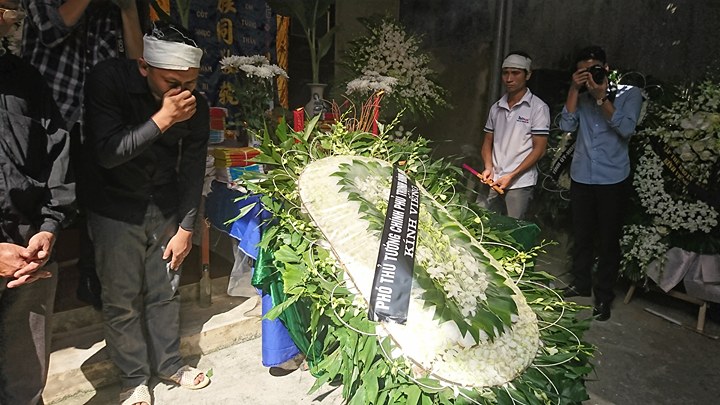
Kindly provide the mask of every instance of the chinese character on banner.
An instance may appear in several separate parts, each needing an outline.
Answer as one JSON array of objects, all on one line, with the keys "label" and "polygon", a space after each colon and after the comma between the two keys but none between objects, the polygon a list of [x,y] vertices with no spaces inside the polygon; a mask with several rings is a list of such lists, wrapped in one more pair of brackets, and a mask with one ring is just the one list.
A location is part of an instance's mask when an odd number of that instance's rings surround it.
[{"label": "chinese character on banner", "polygon": [[193,34],[204,53],[201,65],[201,72],[198,89],[203,92],[212,106],[229,108],[229,116],[233,116],[232,106],[239,103],[229,90],[230,86],[226,82],[228,77],[221,72],[219,62],[222,57],[232,55],[268,55],[273,61],[275,57],[275,44],[276,20],[265,0],[213,0],[213,2],[191,1],[188,28]]}]

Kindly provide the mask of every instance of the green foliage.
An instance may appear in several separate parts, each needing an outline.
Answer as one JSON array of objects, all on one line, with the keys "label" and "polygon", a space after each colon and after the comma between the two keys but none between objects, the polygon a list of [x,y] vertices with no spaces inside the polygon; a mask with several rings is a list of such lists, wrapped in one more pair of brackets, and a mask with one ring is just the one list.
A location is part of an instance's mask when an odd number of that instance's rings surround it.
[{"label": "green foliage", "polygon": [[[262,205],[274,214],[259,247],[274,252],[273,265],[282,276],[287,301],[271,311],[267,317],[275,317],[292,304],[303,304],[311,314],[306,328],[307,338],[318,351],[309,353],[312,374],[317,378],[311,392],[330,382],[342,382],[344,399],[350,404],[515,404],[577,404],[588,398],[584,385],[584,377],[592,370],[589,361],[594,349],[580,339],[589,322],[575,318],[580,307],[573,303],[562,301],[547,285],[553,278],[545,273],[528,271],[542,246],[524,253],[516,251],[517,242],[506,232],[490,229],[490,213],[473,209],[452,187],[463,178],[451,161],[430,159],[430,149],[425,139],[401,143],[390,142],[385,134],[375,137],[367,133],[349,132],[342,123],[335,124],[329,132],[318,131],[316,116],[301,133],[291,132],[283,122],[272,134],[265,130],[259,161],[266,165],[268,172],[243,179],[249,192],[263,194]],[[389,356],[395,346],[389,338],[379,339],[375,334],[375,323],[368,319],[367,312],[353,303],[356,298],[345,286],[344,271],[331,253],[322,235],[301,207],[297,186],[298,177],[306,165],[316,159],[337,154],[376,157],[395,164],[403,163],[403,169],[438,201],[442,201],[452,217],[460,221],[469,241],[470,235],[481,241],[493,241],[503,245],[493,245],[490,260],[499,259],[511,278],[515,280],[538,318],[543,344],[532,366],[510,383],[500,387],[490,387],[471,390],[448,386],[429,376],[417,378],[409,361]],[[500,288],[493,292],[492,308],[499,308],[506,313],[497,317],[502,326],[514,309],[501,297],[508,292]],[[457,227],[450,226],[442,232],[458,233],[458,238],[463,239]],[[369,204],[365,212],[370,218],[378,215]],[[353,165],[343,169],[349,171],[369,169]],[[442,304],[436,296],[436,305]]]},{"label": "green foliage", "polygon": [[327,14],[334,0],[267,0],[268,4],[277,14],[294,18],[302,27],[308,43],[310,50],[312,73],[312,83],[319,83],[319,67],[321,59],[327,54],[332,45],[333,38],[337,27],[331,29],[322,36],[318,38],[317,29],[317,24],[319,19]]}]

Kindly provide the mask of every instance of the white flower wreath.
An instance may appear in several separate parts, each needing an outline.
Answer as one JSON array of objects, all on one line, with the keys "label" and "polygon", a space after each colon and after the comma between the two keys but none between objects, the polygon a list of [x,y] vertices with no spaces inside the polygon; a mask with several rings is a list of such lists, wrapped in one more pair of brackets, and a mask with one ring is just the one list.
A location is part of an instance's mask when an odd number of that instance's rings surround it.
[{"label": "white flower wreath", "polygon": [[692,202],[674,198],[665,190],[665,181],[662,175],[662,163],[659,156],[648,146],[639,161],[633,183],[643,206],[649,214],[654,216],[653,221],[656,225],[666,226],[674,230],[686,230],[692,232],[700,231],[708,234],[718,223],[718,212],[706,203],[698,200]]}]

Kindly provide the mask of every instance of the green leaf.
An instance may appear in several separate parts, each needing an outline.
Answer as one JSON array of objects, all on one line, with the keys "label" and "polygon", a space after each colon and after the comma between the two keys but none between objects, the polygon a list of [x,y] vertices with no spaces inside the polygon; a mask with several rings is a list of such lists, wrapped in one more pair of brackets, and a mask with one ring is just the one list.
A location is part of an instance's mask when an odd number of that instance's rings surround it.
[{"label": "green leaf", "polygon": [[299,296],[297,295],[295,296],[291,296],[285,301],[275,306],[265,314],[264,318],[266,319],[273,320],[280,316],[282,312],[292,305],[298,300]]},{"label": "green leaf", "polygon": [[421,394],[421,392],[420,388],[416,385],[409,385],[404,390],[407,395],[407,400],[406,404],[409,405],[417,405]]},{"label": "green leaf", "polygon": [[285,245],[280,247],[279,249],[274,252],[274,258],[278,261],[286,263],[300,263],[301,258],[297,254],[291,247]]},{"label": "green leaf", "polygon": [[223,225],[228,225],[242,218],[253,209],[254,209],[257,203],[253,203],[242,207],[237,216],[223,223]]},{"label": "green leaf", "polygon": [[307,274],[303,267],[286,263],[282,272],[283,288],[286,294],[291,294],[296,293],[295,290],[296,288],[300,288],[304,286],[305,280]]},{"label": "green leaf", "polygon": [[360,386],[355,392],[355,393],[352,397],[349,402],[349,405],[366,405],[368,404],[366,388],[365,386]]},{"label": "green leaf", "polygon": [[320,38],[319,37],[318,42],[317,55],[318,59],[322,59],[327,53],[330,49],[333,43],[334,35],[337,31],[337,27],[333,27],[333,28],[326,32],[327,33]]},{"label": "green leaf", "polygon": [[377,372],[372,369],[365,373],[362,378],[363,383],[366,393],[366,403],[375,404],[381,405],[377,401],[379,387],[378,383]]}]

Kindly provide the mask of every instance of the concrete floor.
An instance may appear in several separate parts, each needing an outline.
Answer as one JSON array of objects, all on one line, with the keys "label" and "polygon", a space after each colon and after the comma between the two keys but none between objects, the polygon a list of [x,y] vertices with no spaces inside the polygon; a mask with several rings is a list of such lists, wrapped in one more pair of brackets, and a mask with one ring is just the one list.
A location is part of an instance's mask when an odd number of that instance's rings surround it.
[{"label": "concrete floor", "polygon": [[[703,335],[696,332],[698,306],[671,297],[659,291],[638,288],[628,304],[622,303],[629,286],[621,281],[617,285],[611,319],[605,322],[593,322],[584,339],[598,347],[594,361],[595,371],[588,378],[587,387],[592,399],[585,404],[604,405],[608,404],[627,405],[643,404],[692,405],[711,405],[720,403],[720,323],[707,317]],[[561,282],[570,280],[568,259],[563,246],[548,248],[548,253],[538,258],[538,267],[557,276]],[[646,308],[681,322],[681,326],[650,313]],[[593,303],[591,298],[577,298],[576,302],[589,306]],[[590,309],[580,316],[591,316]]]},{"label": "concrete floor", "polygon": [[[611,319],[606,322],[594,322],[584,339],[597,346],[594,373],[589,376],[587,386],[592,398],[586,404],[608,405],[665,404],[693,404],[708,405],[720,403],[720,340],[696,333],[697,307],[658,292],[638,290],[629,305],[622,303],[627,286],[619,285]],[[282,376],[275,376],[261,364],[261,344],[258,338],[204,356],[197,360],[200,367],[214,371],[213,383],[205,389],[193,392],[159,383],[153,388],[156,404],[306,404],[313,403],[334,404],[341,403],[340,390],[335,387],[326,387],[311,395],[306,394],[313,383],[313,377],[306,371],[298,371]],[[567,260],[562,247],[555,247],[539,258],[538,267],[566,279]],[[94,393],[81,395],[62,401],[62,405],[116,403],[119,387],[111,386]],[[720,335],[720,322],[708,318],[705,327],[705,334],[713,336]],[[647,312],[646,307],[682,322],[680,326]],[[591,298],[580,298],[579,303],[591,305]]]}]

